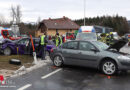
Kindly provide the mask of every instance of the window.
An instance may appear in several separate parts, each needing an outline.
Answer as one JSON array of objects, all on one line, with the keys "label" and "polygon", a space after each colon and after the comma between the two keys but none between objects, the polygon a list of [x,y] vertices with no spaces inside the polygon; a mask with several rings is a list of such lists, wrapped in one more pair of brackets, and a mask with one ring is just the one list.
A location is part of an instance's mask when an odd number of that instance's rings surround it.
[{"label": "window", "polygon": [[69,43],[64,43],[62,46],[63,49],[66,49],[68,44]]},{"label": "window", "polygon": [[40,43],[40,39],[34,39],[34,44],[39,44]]},{"label": "window", "polygon": [[93,45],[88,42],[80,42],[79,47],[80,50],[91,51],[92,48],[95,48]]},{"label": "window", "polygon": [[56,29],[56,33],[58,33],[58,29]]},{"label": "window", "polygon": [[18,44],[22,44],[25,45],[29,44],[29,39],[23,39],[19,41]]},{"label": "window", "polygon": [[69,42],[67,46],[67,49],[77,49],[78,45],[78,42]]}]

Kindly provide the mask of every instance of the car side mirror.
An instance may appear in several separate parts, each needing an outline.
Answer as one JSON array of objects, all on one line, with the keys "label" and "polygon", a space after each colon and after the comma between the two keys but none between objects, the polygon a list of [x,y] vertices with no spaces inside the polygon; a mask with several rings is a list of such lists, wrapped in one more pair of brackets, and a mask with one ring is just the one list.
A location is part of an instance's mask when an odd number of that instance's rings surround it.
[{"label": "car side mirror", "polygon": [[95,48],[91,48],[91,51],[97,52],[99,51]]}]

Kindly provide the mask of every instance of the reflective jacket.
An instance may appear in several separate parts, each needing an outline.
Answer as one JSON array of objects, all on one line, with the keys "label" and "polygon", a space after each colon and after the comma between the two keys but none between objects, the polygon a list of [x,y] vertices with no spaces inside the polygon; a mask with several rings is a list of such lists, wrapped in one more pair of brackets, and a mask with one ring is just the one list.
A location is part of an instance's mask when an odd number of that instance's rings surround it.
[{"label": "reflective jacket", "polygon": [[41,45],[44,45],[45,43],[45,35],[42,35],[41,38]]}]

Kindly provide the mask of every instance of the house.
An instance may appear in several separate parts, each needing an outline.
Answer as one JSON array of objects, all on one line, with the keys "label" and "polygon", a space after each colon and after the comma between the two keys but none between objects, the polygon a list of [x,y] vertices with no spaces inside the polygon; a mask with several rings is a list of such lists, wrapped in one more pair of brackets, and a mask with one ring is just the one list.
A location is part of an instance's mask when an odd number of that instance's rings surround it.
[{"label": "house", "polygon": [[74,33],[74,31],[79,29],[81,27],[78,25],[70,19],[64,16],[63,18],[53,19],[50,18],[46,20],[44,20],[39,24],[38,29],[35,33],[35,36],[38,37],[44,33],[45,32],[47,32],[48,35],[55,35],[57,32],[61,35],[66,34],[68,32]]}]

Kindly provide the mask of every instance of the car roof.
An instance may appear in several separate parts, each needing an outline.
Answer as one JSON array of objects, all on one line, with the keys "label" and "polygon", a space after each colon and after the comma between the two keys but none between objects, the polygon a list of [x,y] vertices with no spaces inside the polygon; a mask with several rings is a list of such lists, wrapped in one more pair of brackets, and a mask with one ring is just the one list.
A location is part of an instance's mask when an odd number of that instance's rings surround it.
[{"label": "car roof", "polygon": [[77,41],[80,42],[100,42],[98,41],[93,41],[81,40],[73,40],[71,41],[66,41],[69,42]]}]

